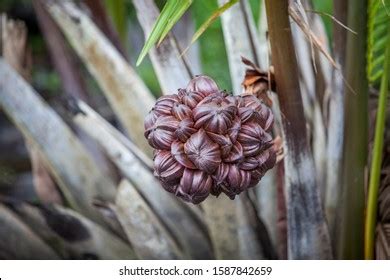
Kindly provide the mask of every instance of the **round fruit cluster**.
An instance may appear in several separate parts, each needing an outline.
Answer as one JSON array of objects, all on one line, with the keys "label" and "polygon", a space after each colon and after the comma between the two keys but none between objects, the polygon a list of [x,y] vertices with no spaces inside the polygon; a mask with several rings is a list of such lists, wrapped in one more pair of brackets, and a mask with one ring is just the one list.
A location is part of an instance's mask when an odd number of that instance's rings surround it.
[{"label": "round fruit cluster", "polygon": [[267,170],[273,167],[276,161],[276,153],[273,148],[273,138],[268,132],[273,124],[273,115],[271,110],[261,101],[252,95],[246,94],[235,96],[229,95],[224,91],[220,91],[214,81],[206,76],[196,76],[185,89],[179,89],[178,94],[168,95],[159,98],[145,120],[145,136],[150,144],[154,149],[154,175],[158,178],[165,190],[174,194],[189,202],[196,204],[201,202],[210,194],[217,196],[223,192],[232,199],[238,194],[257,184]]}]

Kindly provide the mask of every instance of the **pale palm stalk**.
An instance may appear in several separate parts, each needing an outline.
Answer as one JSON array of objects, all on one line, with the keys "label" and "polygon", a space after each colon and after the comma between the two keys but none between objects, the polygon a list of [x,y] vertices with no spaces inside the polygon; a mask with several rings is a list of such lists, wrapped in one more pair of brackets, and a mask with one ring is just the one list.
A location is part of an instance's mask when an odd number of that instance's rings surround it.
[{"label": "pale palm stalk", "polygon": [[[137,259],[137,256],[127,241],[120,238],[105,227],[95,223],[79,213],[73,210],[57,205],[34,205],[24,202],[12,202],[7,205],[16,215],[62,258],[69,259]],[[35,256],[31,259],[36,259],[39,257]]]},{"label": "pale palm stalk", "polygon": [[49,260],[50,259],[59,259],[59,256],[40,238],[10,210],[1,204],[0,205],[0,221],[2,228],[0,231],[0,248],[3,248],[0,252],[0,258],[5,259],[24,259],[28,260],[40,258]]},{"label": "pale palm stalk", "polygon": [[155,100],[146,86],[136,73],[115,48],[88,17],[71,1],[61,2],[55,1],[47,4],[48,9],[51,14],[66,36],[70,43],[83,61],[102,89],[112,107],[132,140],[140,147],[151,154],[151,150],[143,135],[143,122],[144,118],[153,105]]},{"label": "pale palm stalk", "polygon": [[169,231],[152,209],[143,198],[141,194],[137,190],[128,180],[122,180],[118,188],[118,192],[116,198],[116,213],[137,255],[142,259],[179,259],[184,257],[178,245]]},{"label": "pale palm stalk", "polygon": [[113,199],[114,195],[115,187],[111,179],[103,176],[93,160],[84,147],[66,124],[61,119],[23,79],[8,65],[4,61],[0,59],[0,75],[2,78],[0,81],[0,105],[6,113],[23,134],[25,138],[33,142],[40,150],[51,173],[60,187],[61,191],[69,205],[91,218],[100,222],[101,219],[91,205],[94,197],[98,196],[108,200]]},{"label": "pale palm stalk", "polygon": [[[345,90],[343,78],[345,68],[346,40],[347,31],[340,25],[334,23],[333,28],[334,43],[333,41],[333,56],[340,69],[334,68],[332,72],[331,92],[329,98],[329,112],[328,125],[327,158],[325,196],[325,206],[326,214],[329,225],[329,229],[332,239],[335,240],[335,230],[337,223],[336,221],[338,200],[341,194],[342,186],[341,174],[342,166],[342,159],[344,135],[344,118]],[[339,0],[334,3],[334,15],[341,23],[346,23],[347,19],[348,4],[348,0]]]}]

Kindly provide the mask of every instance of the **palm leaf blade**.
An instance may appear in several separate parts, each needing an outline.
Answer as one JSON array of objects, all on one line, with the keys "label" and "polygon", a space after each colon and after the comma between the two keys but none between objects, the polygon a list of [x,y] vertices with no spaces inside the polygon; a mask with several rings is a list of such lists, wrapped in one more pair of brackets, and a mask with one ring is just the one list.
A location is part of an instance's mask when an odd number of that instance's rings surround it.
[{"label": "palm leaf blade", "polygon": [[138,66],[142,61],[146,55],[156,42],[160,41],[161,42],[173,26],[179,19],[183,13],[187,10],[192,1],[188,0],[184,1],[172,0],[168,0],[156,21],[150,34],[137,60],[136,65]]}]

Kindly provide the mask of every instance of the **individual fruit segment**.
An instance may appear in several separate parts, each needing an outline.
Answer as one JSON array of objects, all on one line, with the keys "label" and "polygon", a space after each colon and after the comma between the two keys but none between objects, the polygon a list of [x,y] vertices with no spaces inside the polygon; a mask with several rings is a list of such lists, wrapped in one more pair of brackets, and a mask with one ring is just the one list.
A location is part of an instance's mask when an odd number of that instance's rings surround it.
[{"label": "individual fruit segment", "polygon": [[181,180],[178,188],[176,194],[177,195],[182,198],[186,201],[191,202],[197,204],[206,199],[209,194],[210,190],[212,186],[213,182],[210,176],[206,173],[202,171],[186,169]]},{"label": "individual fruit segment", "polygon": [[208,174],[212,174],[216,169],[221,162],[221,153],[220,148],[217,143],[213,142],[207,135],[203,129],[201,129],[191,136],[184,145],[184,151],[187,155],[190,160],[197,166],[197,168],[208,173]]},{"label": "individual fruit segment", "polygon": [[154,175],[161,181],[165,183],[174,185],[179,183],[180,179],[182,176],[184,171],[184,167],[178,162],[174,158],[171,153],[167,151],[159,150],[156,154],[154,160]]}]

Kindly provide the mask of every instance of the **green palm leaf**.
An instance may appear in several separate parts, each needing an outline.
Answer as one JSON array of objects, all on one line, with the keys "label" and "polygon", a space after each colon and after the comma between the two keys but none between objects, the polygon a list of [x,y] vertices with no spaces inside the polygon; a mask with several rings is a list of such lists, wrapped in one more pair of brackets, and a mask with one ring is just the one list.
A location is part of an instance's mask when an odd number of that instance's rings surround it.
[{"label": "green palm leaf", "polygon": [[367,73],[369,82],[374,85],[378,86],[383,73],[383,61],[384,63],[386,45],[388,33],[387,28],[390,23],[390,0],[370,0],[368,10],[368,23],[367,66]]},{"label": "green palm leaf", "polygon": [[168,0],[160,14],[156,22],[153,27],[152,31],[147,40],[138,58],[136,65],[138,66],[142,61],[146,55],[156,42],[161,43],[161,42],[172,28],[176,22],[177,22],[192,3],[192,0]]}]

